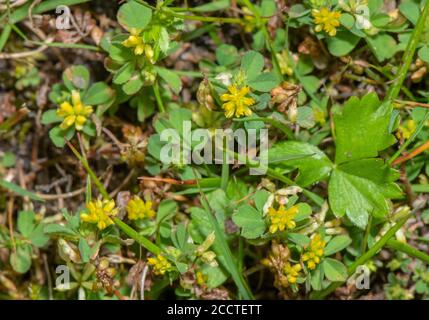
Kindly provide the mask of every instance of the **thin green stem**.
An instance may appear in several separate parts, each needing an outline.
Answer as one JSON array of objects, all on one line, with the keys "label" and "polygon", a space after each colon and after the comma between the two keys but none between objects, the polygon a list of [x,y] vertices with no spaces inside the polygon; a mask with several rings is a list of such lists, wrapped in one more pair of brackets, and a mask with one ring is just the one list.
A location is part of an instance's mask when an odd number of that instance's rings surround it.
[{"label": "thin green stem", "polygon": [[177,13],[172,11],[168,12],[168,13],[177,18],[179,18],[185,20],[189,20],[205,22],[209,22],[228,23],[239,24],[243,24],[243,23],[242,19],[238,18],[222,17],[212,17],[193,15],[188,15]]},{"label": "thin green stem", "polygon": [[74,154],[82,164],[94,183],[105,200],[106,199],[110,199],[109,195],[106,189],[105,189],[103,185],[96,175],[90,167],[87,161],[77,150],[71,143],[67,141],[67,144]]},{"label": "thin green stem", "polygon": [[392,103],[397,97],[401,89],[403,83],[407,75],[408,70],[411,64],[417,46],[420,40],[423,31],[425,26],[426,19],[429,13],[429,1],[427,1],[420,15],[416,25],[413,31],[406,48],[402,58],[402,63],[398,71],[396,80],[393,86],[389,90],[385,99],[385,103]]},{"label": "thin green stem", "polygon": [[271,55],[275,71],[276,71],[278,79],[279,78],[282,82],[283,78],[283,75],[281,71],[280,64],[273,46],[272,43],[270,36],[267,29],[265,25],[264,24],[263,29],[264,35],[266,39],[266,44],[269,51]]},{"label": "thin green stem", "polygon": [[170,70],[172,71],[178,75],[183,76],[198,78],[203,78],[204,76],[201,72],[197,71],[179,70]]},{"label": "thin green stem", "polygon": [[141,235],[136,231],[128,225],[118,218],[114,217],[112,218],[114,222],[123,232],[142,246],[152,253],[152,254],[157,255],[161,253],[161,249],[145,237]]},{"label": "thin green stem", "polygon": [[[145,237],[141,235],[136,231],[121,220],[113,216],[112,219],[117,226],[127,235],[133,239],[142,246],[155,255],[158,255],[161,251],[161,249]],[[74,154],[82,164],[90,177],[102,195],[104,199],[111,200],[108,193],[96,175],[90,167],[87,161],[77,150],[71,143],[67,141],[67,144]]]},{"label": "thin green stem", "polygon": [[428,264],[429,264],[429,255],[425,253],[424,253],[417,249],[405,243],[392,239],[391,239],[387,242],[386,246],[390,248],[404,253],[411,257],[417,258],[418,259]]},{"label": "thin green stem", "polygon": [[[228,184],[229,174],[229,170],[228,155],[226,151],[224,149],[223,153],[223,159],[221,177],[221,189],[225,191],[226,191]],[[225,148],[226,141],[224,141],[224,148]]]},{"label": "thin green stem", "polygon": [[202,191],[198,183],[198,187],[200,191],[201,203],[207,214],[208,219],[215,233],[216,240],[221,248],[223,253],[227,268],[231,275],[240,293],[241,297],[247,300],[253,300],[253,295],[248,285],[243,276],[242,272],[239,271],[233,255],[226,239],[224,233],[220,227],[218,222],[215,217],[215,212],[211,207],[208,201],[206,195]]},{"label": "thin green stem", "polygon": [[84,49],[98,52],[102,50],[98,47],[90,45],[82,44],[69,43],[55,42],[50,42],[50,43],[38,41],[28,41],[31,43],[36,44],[42,46],[56,47],[63,48],[80,49]]},{"label": "thin green stem", "polygon": [[[390,89],[385,98],[385,103],[391,104],[397,98],[407,74],[409,68],[413,59],[416,48],[418,44],[425,25],[426,19],[429,13],[429,1],[426,1],[426,3],[415,27],[410,38],[403,56],[402,60],[403,62],[399,68],[398,75],[394,84]],[[423,126],[426,120],[429,116],[429,112],[427,112],[424,118],[419,125],[413,134],[395,153],[388,161],[388,163],[390,166],[393,162],[406,148],[416,137],[419,133]]]},{"label": "thin green stem", "polygon": [[159,110],[162,113],[166,112],[165,111],[164,105],[162,100],[160,92],[159,87],[158,81],[156,80],[153,86],[153,88],[155,96]]},{"label": "thin green stem", "polygon": [[372,225],[372,221],[373,219],[372,214],[369,218],[367,226],[365,232],[363,240],[362,239],[361,254],[362,254],[366,251],[368,240],[370,232]]}]

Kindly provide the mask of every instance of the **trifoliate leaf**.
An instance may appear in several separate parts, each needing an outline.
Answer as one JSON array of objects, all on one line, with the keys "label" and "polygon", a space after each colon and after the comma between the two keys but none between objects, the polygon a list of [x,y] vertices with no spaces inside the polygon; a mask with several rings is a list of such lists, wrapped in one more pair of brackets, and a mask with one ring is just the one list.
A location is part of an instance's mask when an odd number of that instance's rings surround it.
[{"label": "trifoliate leaf", "polygon": [[254,51],[249,51],[242,57],[241,64],[241,69],[245,72],[248,81],[254,80],[256,77],[260,75],[262,70],[264,66],[264,59],[262,55],[258,52]]},{"label": "trifoliate leaf", "polygon": [[237,212],[234,213],[232,217],[233,222],[238,226],[242,228],[241,233],[242,236],[248,239],[253,239],[257,238],[263,234],[266,228],[265,222],[262,215],[262,212],[257,210],[249,205],[243,205],[238,208]]},{"label": "trifoliate leaf", "polygon": [[37,247],[43,247],[49,240],[49,238],[47,234],[45,234],[44,229],[45,226],[43,224],[39,224],[31,233],[29,237],[30,240],[33,245]]},{"label": "trifoliate leaf", "polygon": [[348,278],[347,270],[343,263],[337,260],[329,258],[326,258],[323,262],[324,271],[327,279],[331,281],[344,281]]}]

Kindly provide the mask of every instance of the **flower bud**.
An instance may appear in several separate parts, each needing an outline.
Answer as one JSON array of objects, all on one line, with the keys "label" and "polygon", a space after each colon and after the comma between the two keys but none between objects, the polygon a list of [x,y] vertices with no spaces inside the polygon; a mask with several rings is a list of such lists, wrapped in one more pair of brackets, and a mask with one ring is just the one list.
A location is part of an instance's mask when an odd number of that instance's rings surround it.
[{"label": "flower bud", "polygon": [[66,261],[71,261],[75,263],[79,263],[81,262],[81,258],[79,253],[75,245],[69,243],[63,239],[59,238],[58,243],[59,254],[62,259]]},{"label": "flower bud", "polygon": [[205,78],[200,84],[198,89],[197,92],[197,99],[199,103],[205,107],[210,110],[214,110],[216,108],[213,97],[212,97],[211,93],[211,89],[209,81]]}]

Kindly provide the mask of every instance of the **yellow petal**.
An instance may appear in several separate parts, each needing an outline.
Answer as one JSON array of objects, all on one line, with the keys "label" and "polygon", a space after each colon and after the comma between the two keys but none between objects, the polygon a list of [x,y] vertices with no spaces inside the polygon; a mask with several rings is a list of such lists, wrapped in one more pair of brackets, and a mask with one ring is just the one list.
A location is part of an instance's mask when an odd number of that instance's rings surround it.
[{"label": "yellow petal", "polygon": [[228,91],[233,95],[237,95],[238,94],[238,90],[236,86],[234,85],[232,85],[228,87]]},{"label": "yellow petal", "polygon": [[241,96],[245,96],[246,95],[250,92],[250,88],[247,86],[245,86],[241,88],[239,93]]},{"label": "yellow petal", "polygon": [[82,111],[81,113],[83,116],[87,116],[91,114],[93,111],[93,110],[92,106],[85,106]]},{"label": "yellow petal", "polygon": [[73,107],[75,116],[76,115],[80,115],[83,110],[83,106],[80,102],[79,104],[75,104]]},{"label": "yellow petal", "polygon": [[74,90],[72,90],[72,102],[73,106],[75,106],[81,104],[81,102],[80,93],[78,91]]},{"label": "yellow petal", "polygon": [[107,225],[104,221],[100,220],[97,225],[97,227],[101,230],[105,229],[107,226]]},{"label": "yellow petal", "polygon": [[85,213],[83,214],[81,214],[80,217],[82,221],[86,222],[90,222],[91,220],[91,219],[90,215],[89,215]]},{"label": "yellow petal", "polygon": [[103,209],[105,212],[109,212],[113,210],[115,206],[115,204],[114,200],[112,200],[108,201],[104,206]]},{"label": "yellow petal", "polygon": [[230,94],[226,93],[224,95],[223,93],[220,97],[221,101],[225,102],[228,101],[233,100],[234,98],[234,96]]},{"label": "yellow petal", "polygon": [[63,129],[63,130],[68,128],[74,124],[76,117],[73,115],[69,116],[67,116],[62,123],[61,122],[60,128]]},{"label": "yellow petal", "polygon": [[79,131],[82,130],[84,125],[86,121],[86,118],[82,116],[77,116],[76,119],[75,123],[76,129],[77,130]]},{"label": "yellow petal", "polygon": [[73,113],[73,109],[72,105],[68,102],[63,102],[57,110],[56,114],[61,117],[66,117],[64,116],[72,115]]}]

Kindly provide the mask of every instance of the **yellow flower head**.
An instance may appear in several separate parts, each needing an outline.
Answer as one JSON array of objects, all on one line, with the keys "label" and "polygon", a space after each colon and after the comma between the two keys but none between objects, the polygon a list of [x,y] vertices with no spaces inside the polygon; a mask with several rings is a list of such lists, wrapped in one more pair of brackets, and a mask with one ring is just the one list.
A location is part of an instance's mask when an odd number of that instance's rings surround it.
[{"label": "yellow flower head", "polygon": [[306,251],[302,256],[302,261],[307,262],[307,267],[311,270],[315,269],[317,264],[319,264],[324,253],[324,249],[326,244],[326,242],[322,239],[320,234],[316,234],[311,240],[310,244],[306,247]]},{"label": "yellow flower head", "polygon": [[270,220],[270,224],[269,231],[270,233],[274,233],[278,231],[282,231],[286,228],[291,229],[295,228],[296,224],[294,220],[295,217],[298,212],[298,207],[293,205],[290,209],[285,209],[283,205],[280,205],[279,209],[277,210],[272,207],[268,208],[268,216]]},{"label": "yellow flower head", "polygon": [[130,220],[134,220],[147,218],[151,218],[155,216],[155,212],[152,208],[152,203],[153,202],[149,201],[144,202],[140,197],[136,196],[134,196],[128,203],[126,207],[126,210],[128,214],[128,217]]},{"label": "yellow flower head", "polygon": [[329,11],[325,6],[319,10],[315,9],[312,10],[312,14],[314,18],[314,23],[316,24],[315,31],[319,32],[323,30],[331,36],[336,36],[336,29],[340,24],[339,20],[341,13],[337,11]]},{"label": "yellow flower head", "polygon": [[229,93],[224,93],[226,94],[221,95],[220,99],[224,102],[222,107],[225,111],[225,117],[230,118],[234,116],[236,117],[240,117],[244,115],[249,116],[252,114],[252,110],[248,107],[255,103],[254,99],[245,96],[250,92],[250,88],[248,86],[244,86],[238,89],[236,85],[232,85],[228,87]]},{"label": "yellow flower head", "polygon": [[60,124],[60,128],[64,130],[68,128],[73,125],[75,125],[76,130],[82,130],[88,116],[93,112],[93,108],[90,106],[84,106],[81,100],[80,93],[77,91],[73,90],[71,100],[72,100],[72,104],[66,101],[62,103],[56,112],[57,116],[64,118],[63,122]]},{"label": "yellow flower head", "polygon": [[409,139],[416,129],[415,121],[413,120],[407,120],[403,125],[399,126],[396,136],[397,136],[399,140],[401,138],[405,139]]},{"label": "yellow flower head", "polygon": [[148,265],[153,267],[153,272],[157,275],[163,275],[167,272],[172,270],[172,265],[163,255],[159,254],[155,257],[148,258],[147,263]]},{"label": "yellow flower head", "polygon": [[203,286],[207,281],[208,280],[208,276],[203,274],[201,271],[197,271],[196,274],[196,281],[199,286]]},{"label": "yellow flower head", "polygon": [[152,58],[153,60],[154,53],[152,48],[149,44],[145,44],[142,36],[140,35],[142,31],[141,29],[133,28],[130,29],[130,34],[128,38],[122,42],[123,45],[128,48],[134,48],[134,54],[137,55],[142,55],[144,52],[146,56],[153,64]]},{"label": "yellow flower head", "polygon": [[96,223],[98,228],[98,229],[102,230],[114,223],[110,217],[117,215],[118,211],[118,207],[116,209],[114,200],[97,200],[87,203],[86,208],[87,206],[88,213],[83,213],[80,217],[82,221],[92,223]]},{"label": "yellow flower head", "polygon": [[142,30],[141,29],[131,28],[130,30],[130,34],[128,38],[122,42],[123,45],[128,48],[134,48],[134,52],[136,55],[140,55],[144,53],[145,43],[144,45],[143,39],[140,35],[140,34]]},{"label": "yellow flower head", "polygon": [[284,266],[283,271],[284,275],[286,276],[289,283],[291,284],[296,283],[297,279],[302,268],[300,264],[291,265],[288,261]]}]

